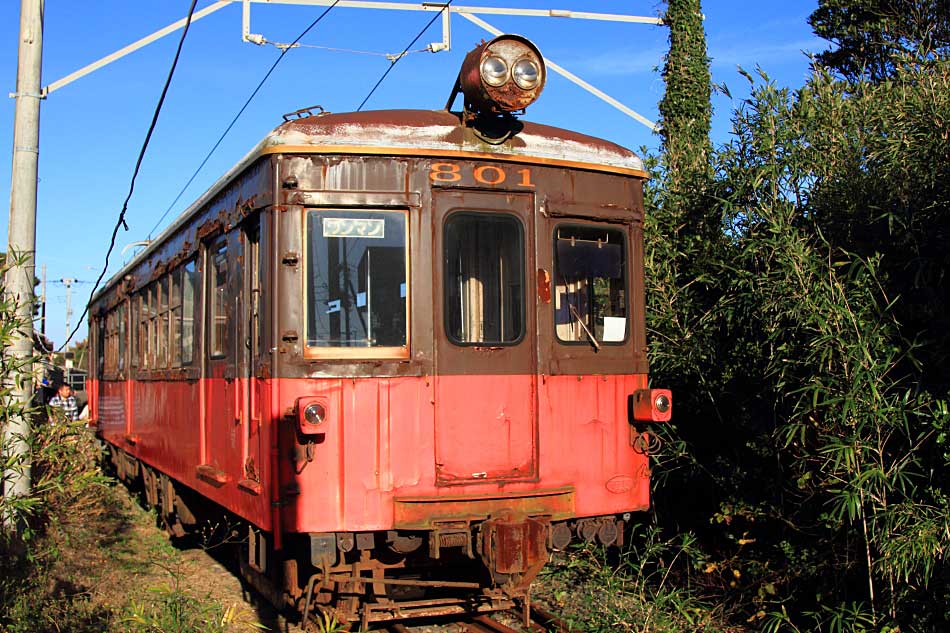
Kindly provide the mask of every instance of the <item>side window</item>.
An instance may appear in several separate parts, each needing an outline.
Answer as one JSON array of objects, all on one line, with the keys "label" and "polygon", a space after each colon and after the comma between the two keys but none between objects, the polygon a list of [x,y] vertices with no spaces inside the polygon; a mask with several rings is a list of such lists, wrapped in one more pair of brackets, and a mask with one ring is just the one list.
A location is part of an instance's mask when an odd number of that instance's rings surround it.
[{"label": "side window", "polygon": [[125,372],[126,338],[128,330],[126,321],[127,317],[126,303],[123,301],[117,309],[117,368],[119,372]]},{"label": "side window", "polygon": [[131,358],[130,367],[133,369],[140,367],[139,359],[140,355],[140,343],[141,339],[140,324],[141,305],[142,299],[141,294],[136,294],[132,299],[130,303],[130,346]]},{"label": "side window", "polygon": [[104,346],[104,366],[105,374],[111,377],[114,370],[114,363],[113,346],[114,338],[113,334],[114,326],[114,312],[110,311],[105,315]]},{"label": "side window", "polygon": [[170,366],[175,367],[180,367],[182,363],[181,336],[182,301],[182,281],[183,267],[178,267],[169,274],[169,336]]},{"label": "side window", "polygon": [[156,336],[157,346],[155,368],[168,368],[169,350],[168,340],[169,334],[169,316],[168,312],[169,286],[169,279],[168,275],[164,275],[156,285],[158,292],[157,338]]},{"label": "side window", "polygon": [[195,260],[191,260],[183,266],[182,293],[181,351],[181,364],[187,365],[192,363],[194,350],[194,331],[195,293],[197,280]]},{"label": "side window", "polygon": [[159,288],[157,283],[153,283],[149,288],[148,330],[149,348],[149,367],[153,369],[160,367],[159,360],[159,346],[158,339],[159,331],[158,327],[159,299]]},{"label": "side window", "polygon": [[227,336],[228,330],[227,297],[228,268],[227,259],[227,247],[226,242],[222,241],[208,252],[208,293],[209,353],[211,357],[222,357],[226,355]]},{"label": "side window", "polygon": [[151,346],[150,313],[150,288],[144,288],[140,296],[141,302],[141,306],[139,316],[139,330],[140,360],[142,369],[147,369],[151,367]]},{"label": "side window", "polygon": [[578,342],[619,343],[626,340],[628,328],[627,312],[625,233],[619,229],[590,226],[557,226],[554,242],[554,319],[557,338],[566,343]]},{"label": "side window", "polygon": [[521,222],[512,215],[462,212],[451,215],[445,223],[444,234],[444,307],[446,332],[452,342],[458,344],[514,344],[521,340],[525,332],[524,265],[524,232]]},{"label": "side window", "polygon": [[106,345],[105,334],[106,330],[105,325],[105,319],[101,316],[95,319],[96,334],[97,370],[97,375],[99,379],[103,379],[105,371],[105,351]]},{"label": "side window", "polygon": [[[401,211],[318,210],[307,213],[307,346],[323,348],[405,348],[408,342],[407,255],[407,214]],[[372,357],[373,351],[367,351],[367,356]]]}]

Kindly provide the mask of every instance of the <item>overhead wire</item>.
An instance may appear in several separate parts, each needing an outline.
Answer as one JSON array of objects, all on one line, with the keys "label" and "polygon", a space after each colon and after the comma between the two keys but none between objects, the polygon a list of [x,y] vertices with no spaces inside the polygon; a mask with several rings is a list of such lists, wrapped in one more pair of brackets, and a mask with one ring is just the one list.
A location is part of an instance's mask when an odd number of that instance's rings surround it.
[{"label": "overhead wire", "polygon": [[156,223],[148,233],[148,239],[161,224],[168,215],[220,145],[267,80],[287,53],[305,36],[338,4],[340,0],[336,0],[325,9],[310,25],[301,32],[293,42],[282,49],[280,54],[265,74],[237,113],[175,198]]},{"label": "overhead wire", "polygon": [[283,50],[289,48],[304,48],[322,50],[330,52],[383,57],[392,62],[399,57],[409,54],[428,52],[432,51],[429,47],[398,53],[392,53],[333,47],[301,43],[289,44],[274,42],[263,38],[260,44],[273,46],[278,49]]},{"label": "overhead wire", "polygon": [[[185,24],[170,68],[159,99],[157,103],[146,135],[140,150],[131,179],[128,193],[125,199],[112,233],[109,246],[106,253],[104,266],[96,281],[90,294],[90,301],[99,287],[108,270],[110,258],[115,246],[118,233],[120,227],[128,232],[128,226],[125,219],[129,203],[134,191],[136,178],[138,174],[153,132],[154,130],[179,60],[185,39],[189,31],[197,0],[191,0]],[[87,301],[74,329],[70,333],[58,351],[64,350],[81,326],[88,312],[89,302]]]},{"label": "overhead wire", "polygon": [[357,108],[357,112],[361,111],[364,106],[382,83],[398,62],[403,58],[422,36],[432,25],[451,5],[454,0],[449,0],[441,9],[423,28],[407,46],[403,49],[402,53],[395,57],[376,83]]}]

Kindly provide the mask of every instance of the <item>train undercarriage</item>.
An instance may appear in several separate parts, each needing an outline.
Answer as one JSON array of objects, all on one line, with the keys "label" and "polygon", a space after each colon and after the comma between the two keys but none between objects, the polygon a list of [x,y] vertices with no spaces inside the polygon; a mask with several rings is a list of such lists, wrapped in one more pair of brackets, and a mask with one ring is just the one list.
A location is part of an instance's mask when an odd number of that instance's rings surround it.
[{"label": "train undercarriage", "polygon": [[545,516],[533,516],[499,507],[491,516],[438,522],[426,530],[284,534],[281,550],[273,548],[273,538],[123,451],[112,447],[109,462],[117,477],[134,490],[138,490],[146,506],[153,508],[171,538],[183,538],[208,525],[227,525],[227,538],[239,542],[239,570],[242,578],[277,608],[295,613],[305,631],[309,621],[327,618],[365,630],[373,624],[412,618],[482,614],[530,605],[530,585],[554,552],[565,548],[573,541],[598,542],[606,546],[623,544],[625,517],[608,516],[554,521]]}]

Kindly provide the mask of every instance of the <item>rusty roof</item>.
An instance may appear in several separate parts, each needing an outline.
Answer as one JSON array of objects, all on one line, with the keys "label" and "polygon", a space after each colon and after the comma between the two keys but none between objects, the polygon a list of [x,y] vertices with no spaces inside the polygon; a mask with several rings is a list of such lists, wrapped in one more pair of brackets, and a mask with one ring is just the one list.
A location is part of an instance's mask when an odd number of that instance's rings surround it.
[{"label": "rusty roof", "polygon": [[396,155],[403,151],[414,153],[466,152],[498,154],[526,159],[535,158],[587,164],[592,170],[600,167],[643,172],[643,161],[630,150],[611,142],[559,128],[524,121],[522,130],[503,143],[495,144],[481,139],[462,124],[460,114],[441,110],[384,110],[378,111],[315,115],[285,122],[265,137],[260,148],[269,152],[279,152],[281,147],[317,151],[343,147],[385,149]]}]

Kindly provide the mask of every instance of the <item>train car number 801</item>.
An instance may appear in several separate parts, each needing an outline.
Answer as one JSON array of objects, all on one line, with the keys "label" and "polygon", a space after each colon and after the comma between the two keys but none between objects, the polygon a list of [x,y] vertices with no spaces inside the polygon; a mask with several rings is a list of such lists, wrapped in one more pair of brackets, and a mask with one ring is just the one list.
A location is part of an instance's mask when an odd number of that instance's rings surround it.
[{"label": "train car number 801", "polygon": [[[471,175],[478,184],[496,186],[506,183],[521,187],[533,188],[532,174],[530,168],[525,168],[514,170],[514,174],[509,175],[508,171],[504,168],[492,165],[485,165],[477,166],[465,165],[466,170],[471,170]],[[463,180],[463,166],[455,163],[437,162],[431,164],[430,179],[432,183],[455,183]]]}]

